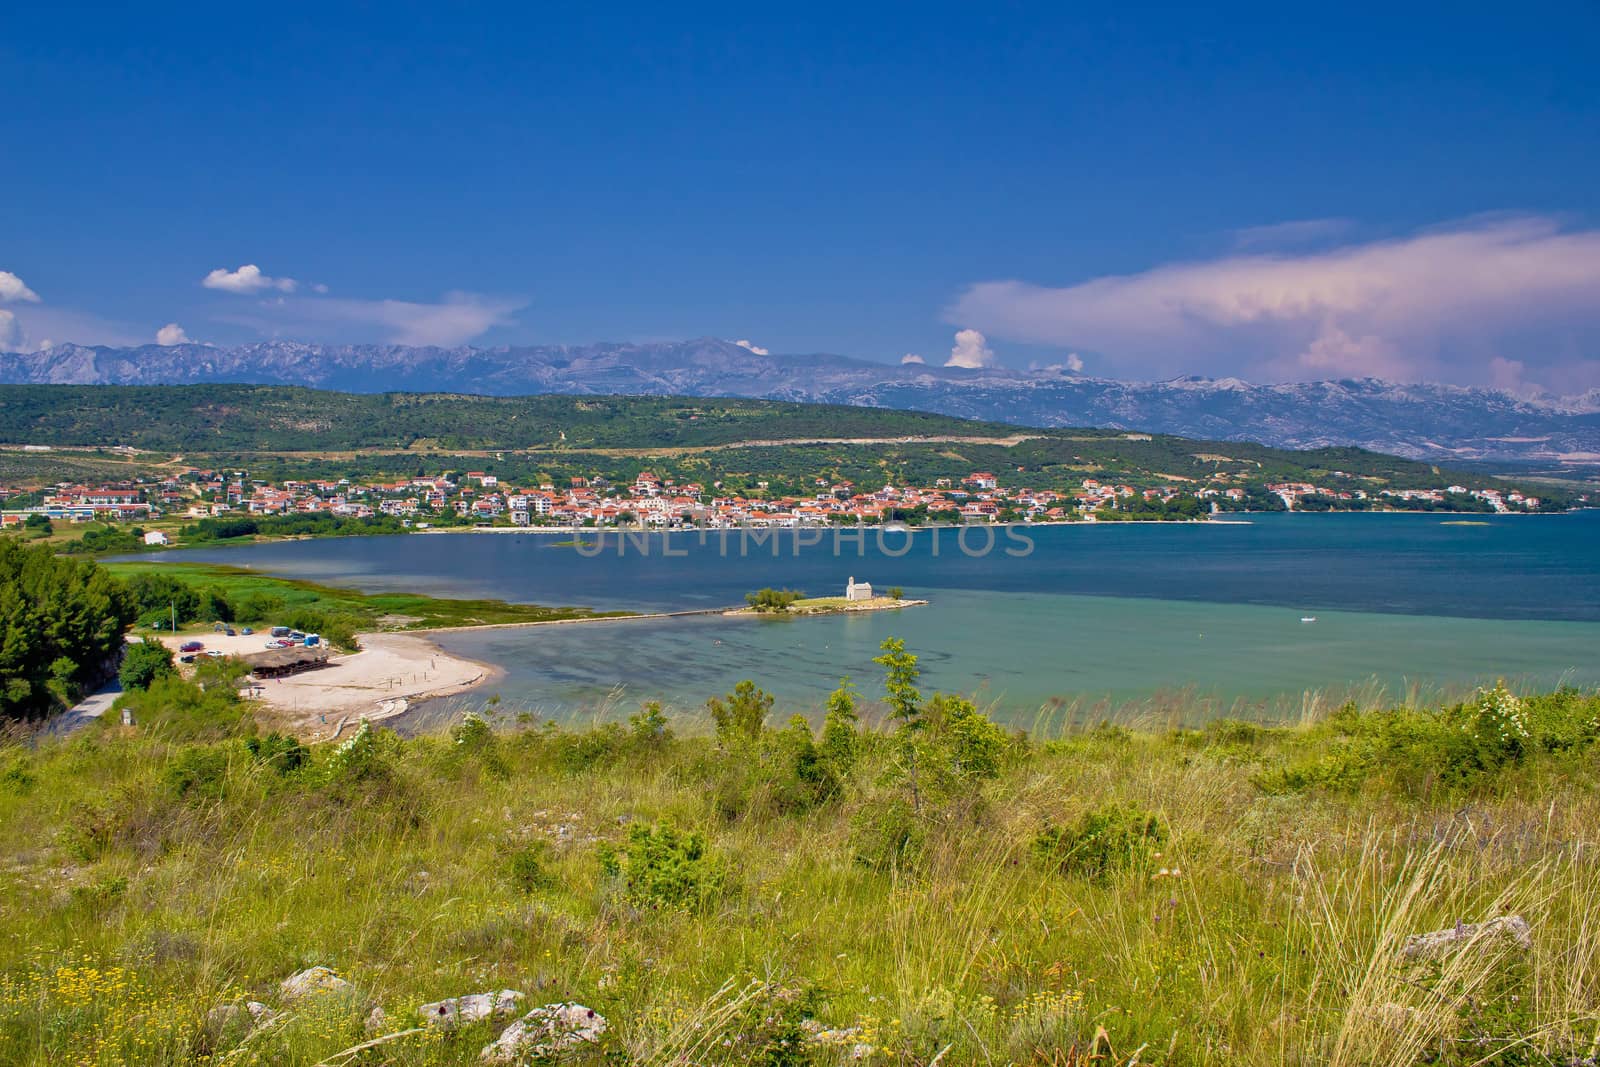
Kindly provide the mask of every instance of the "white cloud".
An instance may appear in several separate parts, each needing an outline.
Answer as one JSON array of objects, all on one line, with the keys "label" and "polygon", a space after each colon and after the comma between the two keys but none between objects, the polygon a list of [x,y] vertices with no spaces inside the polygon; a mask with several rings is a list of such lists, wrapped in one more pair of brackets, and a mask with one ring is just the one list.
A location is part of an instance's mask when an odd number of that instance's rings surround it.
[{"label": "white cloud", "polygon": [[0,308],[0,351],[13,351],[19,349],[22,343],[22,331],[16,317],[12,312]]},{"label": "white cloud", "polygon": [[273,278],[266,275],[254,264],[246,264],[233,271],[219,268],[209,272],[201,282],[202,287],[238,294],[251,294],[271,289],[287,293],[293,293],[299,284],[292,278]]},{"label": "white cloud", "polygon": [[15,311],[6,310],[7,325],[0,327],[0,339],[4,340],[4,347],[14,351],[31,352],[53,347],[56,342],[92,345],[126,346],[146,343],[149,335],[145,327],[134,327],[75,310],[52,307],[42,304],[15,304]]},{"label": "white cloud", "polygon": [[921,365],[926,363],[923,357],[915,353],[907,353],[902,358],[900,362],[904,365]]},{"label": "white cloud", "polygon": [[971,286],[948,311],[946,318],[1015,341],[1087,347],[1125,374],[1244,373],[1271,378],[1371,375],[1406,380],[1429,377],[1487,383],[1491,359],[1512,352],[1533,375],[1542,353],[1600,352],[1600,230],[1566,230],[1550,219],[1523,216],[1478,219],[1405,237],[1293,255],[1256,254],[1166,265],[1133,275],[1107,276],[1058,289],[1010,280]]},{"label": "white cloud", "polygon": [[1066,369],[1073,373],[1081,373],[1084,369],[1084,360],[1076,353],[1070,353],[1066,358],[1065,363]]},{"label": "white cloud", "polygon": [[386,343],[448,347],[468,342],[494,327],[514,324],[511,314],[527,305],[525,300],[499,299],[467,293],[449,293],[439,303],[306,297],[264,299],[252,313],[224,315],[220,320],[244,325],[270,336],[294,336],[329,341],[371,342],[375,327]]},{"label": "white cloud", "polygon": [[1349,220],[1338,218],[1317,218],[1244,228],[1233,231],[1234,246],[1238,248],[1286,248],[1326,242],[1349,230],[1353,224]]},{"label": "white cloud", "polygon": [[764,356],[770,355],[769,349],[759,346],[748,340],[743,339],[732,342],[736,345],[746,349],[757,355]]},{"label": "white cloud", "polygon": [[8,271],[0,271],[0,302],[31,302],[36,303],[40,301],[39,296],[24,283],[20,277]]},{"label": "white cloud", "polygon": [[994,352],[988,348],[985,335],[976,329],[964,328],[955,333],[955,343],[944,366],[971,369],[981,368],[993,364]]},{"label": "white cloud", "polygon": [[178,323],[169,323],[158,330],[156,334],[156,344],[163,346],[169,346],[192,343],[183,328]]}]

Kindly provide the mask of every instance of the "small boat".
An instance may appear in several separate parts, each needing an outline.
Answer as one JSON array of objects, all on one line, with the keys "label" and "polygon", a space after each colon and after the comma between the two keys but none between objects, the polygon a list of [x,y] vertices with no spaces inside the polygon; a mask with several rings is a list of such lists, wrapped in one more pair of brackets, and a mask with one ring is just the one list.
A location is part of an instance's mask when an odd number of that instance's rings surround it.
[{"label": "small boat", "polygon": [[1314,616],[1303,616],[1300,620],[1301,623],[1315,623],[1318,619]]}]

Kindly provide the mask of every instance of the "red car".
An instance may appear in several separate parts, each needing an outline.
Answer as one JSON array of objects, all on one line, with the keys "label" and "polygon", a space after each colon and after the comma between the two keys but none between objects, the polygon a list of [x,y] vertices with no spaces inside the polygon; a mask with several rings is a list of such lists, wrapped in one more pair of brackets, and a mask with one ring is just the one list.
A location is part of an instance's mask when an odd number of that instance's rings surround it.
[{"label": "red car", "polygon": [[199,641],[188,641],[181,645],[179,651],[184,653],[201,651],[204,647],[203,643]]}]

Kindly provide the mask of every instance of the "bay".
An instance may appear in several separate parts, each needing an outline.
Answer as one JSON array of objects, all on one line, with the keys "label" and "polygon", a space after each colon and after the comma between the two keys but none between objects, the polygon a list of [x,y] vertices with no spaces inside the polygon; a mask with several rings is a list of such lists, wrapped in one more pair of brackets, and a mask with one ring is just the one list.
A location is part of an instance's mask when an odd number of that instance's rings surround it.
[{"label": "bay", "polygon": [[414,713],[419,722],[498,697],[496,706],[561,719],[625,715],[649,698],[685,711],[748,676],[778,695],[785,711],[813,714],[841,675],[875,691],[879,672],[870,662],[884,636],[901,636],[921,658],[926,686],[970,694],[1010,721],[1029,724],[1040,715],[1090,717],[1118,708],[1283,716],[1310,702],[1455,694],[1502,677],[1527,688],[1600,682],[1600,512],[1554,517],[1493,517],[1466,526],[1435,515],[1261,515],[1244,524],[1091,525],[1001,530],[834,533],[814,531],[583,535],[582,549],[568,535],[467,533],[302,541],[174,553],[164,557],[222,562],[358,588],[645,611],[680,611],[738,604],[749,589],[776,585],[835,595],[851,575],[931,601],[929,606],[862,615],[770,620],[708,616],[438,634],[442,648],[501,666],[504,678],[463,701]]}]

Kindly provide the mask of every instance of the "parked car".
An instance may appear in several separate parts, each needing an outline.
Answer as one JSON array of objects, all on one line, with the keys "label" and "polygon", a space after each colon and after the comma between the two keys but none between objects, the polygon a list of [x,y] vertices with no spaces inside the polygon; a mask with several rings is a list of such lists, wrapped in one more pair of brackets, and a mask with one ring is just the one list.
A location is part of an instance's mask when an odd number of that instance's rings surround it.
[{"label": "parked car", "polygon": [[287,636],[291,642],[298,642],[303,641],[306,637],[305,633],[298,631],[291,631]]},{"label": "parked car", "polygon": [[290,632],[290,628],[285,626],[273,626],[270,631],[272,636],[277,637],[287,636]]},{"label": "parked car", "polygon": [[195,660],[195,654],[187,654],[179,657],[179,662],[184,663],[193,663]]},{"label": "parked car", "polygon": [[180,647],[179,652],[197,652],[203,650],[204,646],[202,642],[193,640],[183,643]]},{"label": "parked car", "polygon": [[224,629],[223,632],[226,636],[235,636],[236,632],[233,627],[229,626]]},{"label": "parked car", "polygon": [[240,630],[241,634],[245,636],[249,636],[254,634],[254,630],[249,627],[245,627]]},{"label": "parked car", "polygon": [[214,658],[222,658],[225,654],[220,650],[210,650],[204,653],[206,656]]}]

